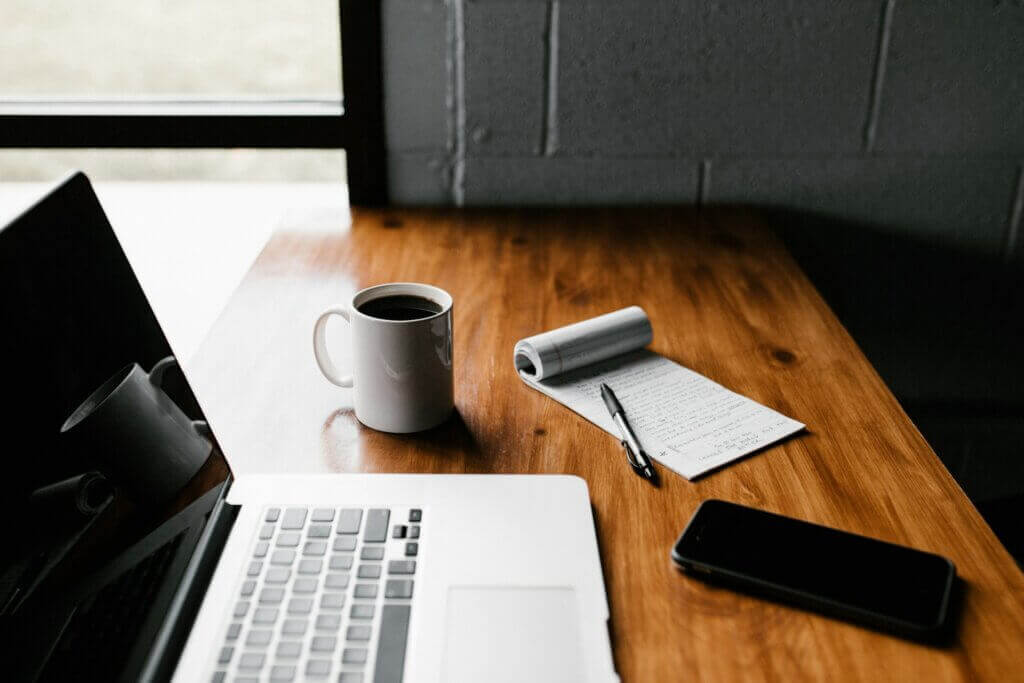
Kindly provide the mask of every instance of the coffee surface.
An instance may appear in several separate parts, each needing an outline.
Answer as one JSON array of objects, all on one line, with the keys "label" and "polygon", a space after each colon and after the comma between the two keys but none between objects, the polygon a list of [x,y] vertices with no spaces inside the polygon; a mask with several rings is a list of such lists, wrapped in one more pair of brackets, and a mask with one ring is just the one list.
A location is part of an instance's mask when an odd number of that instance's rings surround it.
[{"label": "coffee surface", "polygon": [[415,320],[430,317],[441,312],[442,308],[438,303],[423,297],[412,295],[393,295],[373,299],[364,303],[357,307],[360,312],[368,316],[386,320],[401,321]]}]

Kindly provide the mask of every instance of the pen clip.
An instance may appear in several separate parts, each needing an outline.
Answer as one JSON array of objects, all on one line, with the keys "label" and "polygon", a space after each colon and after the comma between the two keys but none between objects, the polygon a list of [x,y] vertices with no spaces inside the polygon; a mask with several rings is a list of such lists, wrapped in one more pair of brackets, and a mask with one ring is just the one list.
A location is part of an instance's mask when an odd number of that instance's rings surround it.
[{"label": "pen clip", "polygon": [[625,449],[630,466],[635,470],[639,472],[643,472],[643,467],[639,462],[632,448],[626,440],[622,440],[620,442]]}]

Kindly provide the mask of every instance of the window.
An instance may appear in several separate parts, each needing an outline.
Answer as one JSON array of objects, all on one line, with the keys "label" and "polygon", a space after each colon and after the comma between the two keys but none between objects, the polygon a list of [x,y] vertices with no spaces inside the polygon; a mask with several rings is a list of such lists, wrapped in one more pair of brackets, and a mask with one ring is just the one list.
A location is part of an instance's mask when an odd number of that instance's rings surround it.
[{"label": "window", "polygon": [[84,169],[93,181],[176,181],[315,182],[346,182],[346,156],[344,150],[328,148],[256,149],[247,148],[215,149],[120,148],[20,149],[0,149],[0,182],[53,182],[72,169]]},{"label": "window", "polygon": [[341,105],[339,6],[332,0],[281,1],[275,0],[102,0],[95,2],[20,0],[5,0],[4,42],[0,42],[0,93],[5,97],[96,98],[142,97],[287,98]]},{"label": "window", "polygon": [[[40,148],[232,148],[344,150],[353,203],[383,202],[384,170],[380,92],[380,20],[378,3],[372,0],[305,0],[295,3],[272,0],[100,0],[96,2],[5,0],[4,42],[0,43],[0,148]],[[18,156],[9,150],[0,153],[0,161]],[[139,158],[108,153],[104,158]]]}]

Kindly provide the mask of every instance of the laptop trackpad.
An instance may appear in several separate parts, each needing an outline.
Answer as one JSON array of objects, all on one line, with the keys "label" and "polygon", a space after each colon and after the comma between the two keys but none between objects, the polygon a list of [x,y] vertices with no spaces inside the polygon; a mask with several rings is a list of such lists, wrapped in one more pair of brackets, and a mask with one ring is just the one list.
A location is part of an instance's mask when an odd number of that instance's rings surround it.
[{"label": "laptop trackpad", "polygon": [[584,680],[586,676],[580,651],[577,605],[574,589],[566,587],[452,587],[449,592],[443,680],[449,682],[510,681],[559,682]]}]

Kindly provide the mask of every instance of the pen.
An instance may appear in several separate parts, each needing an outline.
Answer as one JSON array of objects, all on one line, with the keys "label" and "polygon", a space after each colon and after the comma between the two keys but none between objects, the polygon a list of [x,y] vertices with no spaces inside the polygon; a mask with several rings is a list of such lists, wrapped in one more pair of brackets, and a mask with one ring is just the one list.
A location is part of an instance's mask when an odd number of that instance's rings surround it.
[{"label": "pen", "polygon": [[651,461],[640,445],[626,418],[624,411],[611,388],[602,382],[601,387],[601,395],[610,414],[617,426],[622,437],[621,442],[626,451],[628,461],[633,470],[640,476],[657,485],[658,477]]}]

